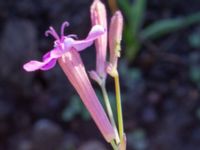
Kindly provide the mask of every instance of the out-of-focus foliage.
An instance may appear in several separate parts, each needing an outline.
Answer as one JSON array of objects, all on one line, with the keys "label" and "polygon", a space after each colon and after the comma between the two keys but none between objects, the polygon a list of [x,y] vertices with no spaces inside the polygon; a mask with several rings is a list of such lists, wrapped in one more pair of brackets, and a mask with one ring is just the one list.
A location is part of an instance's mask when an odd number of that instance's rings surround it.
[{"label": "out-of-focus foliage", "polygon": [[198,88],[200,88],[200,56],[198,54],[194,53],[190,55],[190,73],[189,71],[190,78],[193,82],[197,84]]},{"label": "out-of-focus foliage", "polygon": [[120,62],[119,66],[119,70],[121,78],[124,79],[123,82],[127,89],[133,90],[136,86],[136,84],[137,86],[139,81],[140,83],[142,79],[141,78],[141,73],[139,69],[135,68],[129,68],[127,63],[123,58]]},{"label": "out-of-focus foliage", "polygon": [[154,23],[153,23],[147,27],[143,30],[141,31],[140,36],[143,40],[150,40],[154,39],[159,38],[162,36],[167,34],[184,28],[195,23],[200,22],[200,13],[195,13],[197,14],[193,14],[186,17],[177,18],[173,19],[167,19],[158,21]]},{"label": "out-of-focus foliage", "polygon": [[146,139],[146,134],[144,130],[142,129],[138,129],[132,132],[127,135],[128,136],[128,140],[130,144],[131,147],[136,150],[146,150],[148,145],[148,143]]},{"label": "out-of-focus foliage", "polygon": [[137,0],[133,3],[131,3],[127,0],[118,0],[119,5],[123,12],[125,16],[126,22],[124,29],[124,40],[126,45],[126,49],[125,54],[128,59],[131,60],[135,58],[137,53],[140,48],[139,39],[139,37],[138,37],[141,26],[144,19],[144,16],[146,8],[146,0]]},{"label": "out-of-focus foliage", "polygon": [[191,34],[188,38],[190,46],[194,48],[200,48],[200,31],[195,31],[195,32]]},{"label": "out-of-focus foliage", "polygon": [[80,115],[84,120],[88,120],[90,117],[89,113],[87,111],[83,105],[78,95],[74,95],[70,100],[70,102],[64,110],[62,114],[62,117],[64,121],[70,121],[76,117],[78,115]]},{"label": "out-of-focus foliage", "polygon": [[142,45],[142,42],[150,40],[155,40],[153,39],[159,38],[165,35],[176,31],[187,27],[193,24],[200,22],[200,14],[199,12],[185,17],[160,20],[159,20],[151,24],[143,29],[141,29],[143,21],[144,21],[144,15],[146,11],[146,7],[147,1],[145,0],[136,0],[133,2],[128,1],[130,0],[118,0],[119,7],[120,7],[125,17],[126,23],[125,21],[124,34],[124,41],[126,45],[125,56],[129,61],[129,62],[133,61]]},{"label": "out-of-focus foliage", "polygon": [[200,109],[199,107],[196,111],[196,115],[199,120],[200,120]]}]

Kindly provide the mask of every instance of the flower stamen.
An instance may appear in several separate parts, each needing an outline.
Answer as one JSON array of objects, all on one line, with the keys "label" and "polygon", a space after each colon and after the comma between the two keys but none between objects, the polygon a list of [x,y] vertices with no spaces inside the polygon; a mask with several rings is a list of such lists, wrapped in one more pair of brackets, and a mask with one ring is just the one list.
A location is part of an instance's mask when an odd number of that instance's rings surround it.
[{"label": "flower stamen", "polygon": [[49,34],[53,36],[56,40],[60,40],[60,39],[54,28],[51,26],[48,28],[50,29],[45,32],[45,36],[49,36]]},{"label": "flower stamen", "polygon": [[70,24],[66,21],[64,22],[63,23],[61,27],[61,37],[65,36],[64,35],[65,26],[66,27],[70,26],[68,25]]}]

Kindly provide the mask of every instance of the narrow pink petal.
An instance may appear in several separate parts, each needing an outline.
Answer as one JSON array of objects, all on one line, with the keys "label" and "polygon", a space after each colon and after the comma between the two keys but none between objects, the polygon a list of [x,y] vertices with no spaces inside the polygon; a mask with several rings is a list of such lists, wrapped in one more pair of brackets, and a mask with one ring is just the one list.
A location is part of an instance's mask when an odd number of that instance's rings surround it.
[{"label": "narrow pink petal", "polygon": [[31,60],[33,61],[30,61],[27,63],[23,65],[23,68],[27,71],[29,72],[38,70],[39,69],[44,65],[43,62],[38,62],[40,61]]},{"label": "narrow pink petal", "polygon": [[54,67],[56,63],[56,60],[58,59],[49,59],[46,61],[42,62],[34,60],[27,62],[29,63],[24,64],[23,68],[27,71],[30,72],[35,71],[40,69],[41,70],[48,70]]},{"label": "narrow pink petal", "polygon": [[60,50],[56,49],[54,49],[48,52],[44,55],[43,56],[43,62],[38,61],[34,60],[31,61],[27,63],[23,66],[24,69],[29,72],[39,70],[39,69],[42,70],[48,70],[52,68],[56,65],[57,58],[61,57],[64,52]]},{"label": "narrow pink petal", "polygon": [[45,53],[42,58],[43,61],[47,60],[50,56],[50,51],[46,53]]},{"label": "narrow pink petal", "polygon": [[57,59],[52,59],[46,64],[44,65],[39,69],[45,71],[50,69],[54,67],[56,64]]},{"label": "narrow pink petal", "polygon": [[96,25],[94,26],[93,26],[88,35],[86,39],[84,40],[74,40],[73,46],[77,51],[81,51],[90,46],[93,44],[93,41],[103,34],[105,33],[105,29],[101,26],[100,25]]},{"label": "narrow pink petal", "polygon": [[[65,52],[58,49],[54,49],[52,50],[51,51],[47,53],[43,56],[44,66],[43,66],[39,69],[46,71],[44,70],[48,70],[52,68],[56,65],[57,58],[61,57],[64,53]],[[44,63],[47,62],[49,63]]]},{"label": "narrow pink petal", "polygon": [[105,33],[105,28],[101,25],[94,25],[90,31],[86,39],[88,40],[89,39],[94,40],[104,33]]},{"label": "narrow pink petal", "polygon": [[62,56],[65,52],[59,49],[54,49],[50,51],[50,58],[55,59],[56,59]]}]

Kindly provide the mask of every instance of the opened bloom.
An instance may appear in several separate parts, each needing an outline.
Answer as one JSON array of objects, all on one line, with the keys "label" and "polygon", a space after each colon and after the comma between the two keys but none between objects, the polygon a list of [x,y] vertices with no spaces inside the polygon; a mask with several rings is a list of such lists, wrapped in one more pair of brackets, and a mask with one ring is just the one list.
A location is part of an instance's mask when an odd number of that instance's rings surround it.
[{"label": "opened bloom", "polygon": [[50,34],[55,38],[54,49],[49,52],[43,56],[43,61],[37,61],[33,60],[24,65],[24,68],[26,71],[45,70],[51,69],[54,65],[55,66],[57,59],[62,69],[68,78],[70,82],[74,87],[78,93],[93,119],[107,142],[109,142],[115,138],[114,130],[110,123],[102,106],[98,99],[92,86],[90,82],[84,66],[78,52],[88,47],[92,44],[94,40],[104,33],[105,31],[103,27],[99,25],[93,26],[91,30],[85,40],[75,40],[73,35],[64,36],[64,27],[70,25],[66,22],[62,24],[61,32],[61,36],[60,38],[52,27],[46,32],[47,35]]},{"label": "opened bloom", "polygon": [[[107,33],[106,31],[105,33],[100,36],[95,40],[96,54],[96,71],[91,71],[90,74],[91,78],[95,80],[99,83],[101,84],[102,80],[105,80],[106,76],[106,62],[107,44]],[[92,24],[93,26],[98,25],[100,25],[104,27],[107,32],[107,29],[107,16],[105,6],[100,0],[94,0],[94,1],[91,6],[90,11]]]},{"label": "opened bloom", "polygon": [[65,53],[73,48],[77,50],[75,51],[81,51],[90,46],[93,44],[93,41],[105,32],[103,27],[99,25],[93,26],[86,39],[82,40],[77,40],[73,39],[76,38],[76,35],[72,35],[64,36],[64,30],[66,26],[70,26],[68,22],[64,22],[62,25],[61,30],[61,37],[57,34],[53,27],[50,27],[50,29],[46,31],[45,35],[47,36],[50,34],[55,38],[54,47],[51,51],[47,52],[43,57],[43,61],[39,61],[33,60],[25,64],[23,67],[26,71],[34,71],[39,69],[42,70],[48,70],[54,67],[58,58],[62,57]]}]

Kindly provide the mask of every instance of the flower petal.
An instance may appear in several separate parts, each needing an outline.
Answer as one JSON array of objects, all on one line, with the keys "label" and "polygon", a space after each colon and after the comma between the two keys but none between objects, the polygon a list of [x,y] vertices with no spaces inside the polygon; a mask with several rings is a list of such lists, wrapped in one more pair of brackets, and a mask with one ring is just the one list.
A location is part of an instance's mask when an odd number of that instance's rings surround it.
[{"label": "flower petal", "polygon": [[50,61],[45,65],[40,68],[40,70],[41,70],[45,71],[50,69],[54,67],[56,64],[57,59],[53,59]]},{"label": "flower petal", "polygon": [[48,70],[54,67],[56,63],[57,58],[61,57],[64,52],[60,51],[62,50],[56,49],[54,49],[46,53],[43,57],[43,62],[38,61],[34,60],[31,61],[27,63],[23,66],[24,69],[29,72],[39,70],[39,69],[44,70]]},{"label": "flower petal", "polygon": [[93,41],[106,32],[104,28],[100,25],[97,25],[93,26],[88,35],[86,39],[84,40],[74,40],[73,47],[78,51],[84,50],[86,48],[92,45],[93,43]]},{"label": "flower petal", "polygon": [[23,65],[23,68],[27,71],[29,72],[38,70],[39,69],[43,66],[45,65],[43,64],[45,63],[34,60],[31,60],[33,61],[30,61],[27,63]]},{"label": "flower petal", "polygon": [[48,59],[49,59],[50,55],[50,51],[48,52],[47,53],[43,55],[42,60],[44,61]]},{"label": "flower petal", "polygon": [[52,59],[56,59],[62,56],[65,52],[59,49],[54,49],[50,51],[50,53],[49,57]]}]

